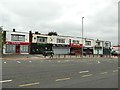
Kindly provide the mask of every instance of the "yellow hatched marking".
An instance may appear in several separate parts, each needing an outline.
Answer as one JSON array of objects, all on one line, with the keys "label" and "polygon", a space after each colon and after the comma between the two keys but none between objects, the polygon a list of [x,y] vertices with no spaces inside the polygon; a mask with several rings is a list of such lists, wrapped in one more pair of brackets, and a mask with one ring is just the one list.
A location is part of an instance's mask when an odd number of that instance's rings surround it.
[{"label": "yellow hatched marking", "polygon": [[118,70],[113,70],[113,72],[118,72]]},{"label": "yellow hatched marking", "polygon": [[109,72],[103,72],[100,74],[107,74]]},{"label": "yellow hatched marking", "polygon": [[92,74],[87,74],[89,75],[84,75],[80,77],[85,77],[92,76]]},{"label": "yellow hatched marking", "polygon": [[27,86],[40,84],[38,81],[37,83],[33,83],[29,84],[19,85],[21,87]]},{"label": "yellow hatched marking", "polygon": [[62,79],[56,79],[56,81],[68,80],[71,78],[64,78]]}]

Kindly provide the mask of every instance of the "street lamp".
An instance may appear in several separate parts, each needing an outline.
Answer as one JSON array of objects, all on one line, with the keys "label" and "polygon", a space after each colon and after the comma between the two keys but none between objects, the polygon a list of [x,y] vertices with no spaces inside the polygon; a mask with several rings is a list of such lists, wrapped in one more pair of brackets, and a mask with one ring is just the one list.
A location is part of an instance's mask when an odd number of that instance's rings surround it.
[{"label": "street lamp", "polygon": [[84,17],[82,17],[82,58],[83,56],[83,21]]}]

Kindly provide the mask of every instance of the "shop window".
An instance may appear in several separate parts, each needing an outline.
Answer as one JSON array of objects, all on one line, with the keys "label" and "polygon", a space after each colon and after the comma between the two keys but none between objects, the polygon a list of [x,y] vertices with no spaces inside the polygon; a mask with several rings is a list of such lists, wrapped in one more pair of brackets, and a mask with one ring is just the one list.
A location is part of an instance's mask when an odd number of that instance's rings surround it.
[{"label": "shop window", "polygon": [[30,46],[26,45],[20,45],[20,52],[23,53],[28,53],[28,47]]},{"label": "shop window", "polygon": [[41,37],[37,36],[37,42],[47,42],[47,37]]},{"label": "shop window", "polygon": [[106,48],[108,45],[108,43],[105,43]]},{"label": "shop window", "polygon": [[20,41],[25,42],[25,35],[20,35],[12,34],[11,36],[11,40],[14,41]]},{"label": "shop window", "polygon": [[53,39],[50,40],[53,41]]},{"label": "shop window", "polygon": [[97,45],[100,45],[100,42],[96,42]]},{"label": "shop window", "polygon": [[6,52],[9,53],[15,53],[15,45],[7,45]]},{"label": "shop window", "polygon": [[57,39],[57,43],[65,43],[65,39]]},{"label": "shop window", "polygon": [[77,40],[73,40],[73,43],[79,44],[79,41]]},{"label": "shop window", "polygon": [[85,45],[91,45],[91,41],[85,41]]}]

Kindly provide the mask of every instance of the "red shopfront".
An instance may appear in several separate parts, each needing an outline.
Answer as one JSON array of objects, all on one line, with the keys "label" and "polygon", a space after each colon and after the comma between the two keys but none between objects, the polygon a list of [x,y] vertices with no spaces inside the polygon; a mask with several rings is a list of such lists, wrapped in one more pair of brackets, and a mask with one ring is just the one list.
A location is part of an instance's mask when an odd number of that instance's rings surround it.
[{"label": "red shopfront", "polygon": [[78,44],[72,43],[70,46],[70,53],[73,54],[82,54],[82,44]]},{"label": "red shopfront", "polygon": [[10,42],[7,41],[5,42],[6,46],[6,53],[14,53],[18,54],[23,53],[29,53],[29,47],[31,44],[32,43],[20,42]]}]

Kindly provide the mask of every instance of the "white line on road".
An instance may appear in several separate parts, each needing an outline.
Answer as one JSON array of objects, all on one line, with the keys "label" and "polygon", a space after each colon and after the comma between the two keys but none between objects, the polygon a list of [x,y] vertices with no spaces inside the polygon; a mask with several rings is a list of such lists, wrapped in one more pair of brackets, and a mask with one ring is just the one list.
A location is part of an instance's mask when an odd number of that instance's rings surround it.
[{"label": "white line on road", "polygon": [[28,61],[31,63],[33,61]]},{"label": "white line on road", "polygon": [[80,71],[82,72],[78,72],[81,73],[86,73],[90,71]]},{"label": "white line on road", "polygon": [[11,82],[13,80],[3,80],[5,81],[0,81],[0,83]]},{"label": "white line on road", "polygon": [[100,63],[100,61],[97,62]]},{"label": "white line on road", "polygon": [[60,63],[60,61],[57,62]]},{"label": "white line on road", "polygon": [[18,61],[17,61],[17,63],[22,63]]},{"label": "white line on road", "polygon": [[5,61],[4,63],[6,63]]}]

